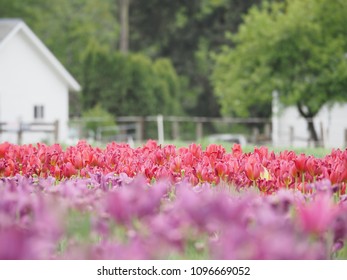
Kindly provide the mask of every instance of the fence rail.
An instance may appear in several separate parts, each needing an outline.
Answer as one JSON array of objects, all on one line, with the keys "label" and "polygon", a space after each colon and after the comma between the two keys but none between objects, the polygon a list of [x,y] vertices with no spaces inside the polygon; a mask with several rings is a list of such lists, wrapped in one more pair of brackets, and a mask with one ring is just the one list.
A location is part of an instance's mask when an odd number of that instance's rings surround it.
[{"label": "fence rail", "polygon": [[136,116],[124,117],[120,117],[116,118],[116,123],[128,122],[132,122],[136,123],[137,128],[136,130],[137,140],[142,142],[144,133],[144,126],[145,122],[157,122],[158,134],[158,138],[159,142],[163,142],[163,123],[167,122],[171,123],[172,139],[176,140],[180,138],[180,123],[195,123],[195,140],[199,140],[203,138],[204,132],[203,125],[209,123],[237,124],[254,125],[264,125],[264,135],[259,135],[258,131],[254,130],[252,138],[254,139],[260,136],[261,139],[269,140],[271,132],[271,120],[267,118],[235,118],[227,117],[219,118],[215,117],[183,116],[162,116],[150,116],[144,117]]},{"label": "fence rail", "polygon": [[[243,124],[246,126],[253,128],[251,140],[266,141],[270,141],[271,135],[271,119],[265,118],[238,118],[224,117],[220,118],[214,117],[190,116],[166,116],[158,115],[156,116],[120,116],[115,118],[115,120],[120,129],[119,131],[122,135],[127,133],[137,142],[142,142],[148,138],[146,129],[148,128],[146,124],[149,123],[156,123],[157,138],[160,143],[164,141],[164,127],[168,137],[168,132],[170,132],[170,140],[181,140],[182,131],[184,135],[186,131],[182,130],[184,123],[189,124],[194,127],[195,125],[195,131],[190,132],[193,141],[202,139],[204,136],[205,125],[209,124]],[[78,131],[82,131],[82,128],[86,122],[93,121],[93,122],[104,121],[99,118],[84,118],[82,119],[72,119],[71,122],[77,124],[79,128]],[[97,135],[97,139],[101,140],[101,133],[105,130],[101,127],[99,127]],[[262,134],[257,129],[261,126],[264,131]],[[131,127],[131,131],[127,132],[127,127]],[[153,126],[152,126],[152,133],[154,128]]]},{"label": "fence rail", "polygon": [[0,122],[0,134],[5,133],[16,133],[17,135],[17,144],[21,145],[23,141],[23,134],[26,133],[49,133],[53,134],[54,141],[58,143],[59,135],[59,121],[57,120],[53,122],[19,122],[14,125],[12,124],[14,123],[4,122]]}]

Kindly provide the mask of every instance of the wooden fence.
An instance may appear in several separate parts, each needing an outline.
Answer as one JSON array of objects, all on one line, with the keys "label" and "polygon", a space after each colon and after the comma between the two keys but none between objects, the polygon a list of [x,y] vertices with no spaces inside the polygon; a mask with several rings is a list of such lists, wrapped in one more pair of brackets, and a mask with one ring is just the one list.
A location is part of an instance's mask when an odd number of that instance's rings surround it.
[{"label": "wooden fence", "polygon": [[53,136],[54,142],[58,142],[59,138],[59,121],[57,120],[53,122],[20,122],[14,126],[10,123],[6,122],[0,122],[0,134],[5,133],[3,132],[9,133],[13,133],[17,134],[17,144],[20,145],[23,143],[23,134],[26,133],[46,133],[53,134]]},{"label": "wooden fence", "polygon": [[[98,127],[96,134],[95,139],[99,141],[117,141],[119,140],[126,141],[128,136],[136,142],[141,143],[149,137],[147,135],[148,123],[154,123],[156,126],[151,125],[152,131],[155,129],[154,134],[160,144],[164,142],[164,127],[166,132],[166,136],[168,136],[168,130],[170,133],[169,140],[199,140],[206,136],[204,132],[206,124],[239,124],[252,127],[251,137],[252,142],[259,142],[260,141],[267,142],[271,141],[271,119],[261,118],[224,118],[189,116],[166,116],[158,115],[156,116],[122,116],[115,118],[116,126],[104,127],[102,126]],[[70,125],[76,128],[80,138],[86,137],[86,134],[82,134],[87,122],[101,122],[105,120],[97,117],[91,118],[75,118],[70,120]],[[193,139],[181,139],[182,134],[184,134],[183,127],[183,123],[191,123],[190,127],[195,127],[194,131],[191,134]],[[114,137],[107,136],[103,137],[102,133],[107,131],[114,131],[115,133]],[[259,127],[263,128],[260,134]]]},{"label": "wooden fence", "polygon": [[[264,118],[227,118],[205,117],[171,116],[163,116],[159,115],[157,116],[149,116],[145,117],[137,116],[129,116],[117,117],[116,120],[117,124],[131,123],[135,124],[135,140],[141,142],[144,140],[145,124],[147,122],[157,122],[158,138],[159,142],[163,142],[164,132],[164,123],[170,123],[171,129],[171,140],[176,140],[180,139],[180,128],[182,123],[193,123],[195,126],[195,139],[190,140],[199,140],[203,138],[204,134],[204,124],[211,123],[235,124],[252,125],[253,129],[251,138],[255,141],[259,140],[270,141],[271,139],[271,120]],[[261,125],[264,127],[264,131],[261,135],[256,125]]]}]

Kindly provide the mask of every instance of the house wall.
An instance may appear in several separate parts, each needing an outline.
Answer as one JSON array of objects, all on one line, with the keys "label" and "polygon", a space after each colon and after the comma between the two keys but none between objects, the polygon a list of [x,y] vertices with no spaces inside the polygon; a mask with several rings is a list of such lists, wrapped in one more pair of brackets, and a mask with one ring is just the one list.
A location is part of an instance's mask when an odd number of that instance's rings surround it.
[{"label": "house wall", "polygon": [[[53,68],[42,55],[29,41],[21,30],[3,46],[0,51],[0,122],[9,122],[15,130],[18,125],[19,121],[28,122],[34,122],[34,105],[44,105],[44,117],[41,121],[48,122],[52,122],[59,119],[59,140],[64,141],[67,137],[68,107],[68,90],[67,86]],[[53,139],[53,136],[46,133],[29,133],[27,132],[23,134],[23,143],[33,143],[47,139]],[[8,141],[16,143],[18,136],[14,133],[4,133],[0,135],[0,141]]]},{"label": "house wall", "polygon": [[[293,106],[284,108],[279,106],[278,110],[274,112],[272,120],[273,122],[273,145],[279,147],[308,147],[314,145],[308,141],[309,135],[307,128],[307,123],[305,119],[300,116],[297,108]],[[314,122],[318,135],[323,135],[323,143],[326,148],[346,148],[346,144],[347,118],[347,104],[335,104],[332,106],[324,106],[314,119]]]}]

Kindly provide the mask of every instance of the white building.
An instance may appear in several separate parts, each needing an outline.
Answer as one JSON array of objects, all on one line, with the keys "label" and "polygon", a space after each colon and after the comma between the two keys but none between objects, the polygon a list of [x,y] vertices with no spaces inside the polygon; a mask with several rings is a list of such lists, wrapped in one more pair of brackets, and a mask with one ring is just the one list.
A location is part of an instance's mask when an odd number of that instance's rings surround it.
[{"label": "white building", "polygon": [[[295,106],[283,107],[278,100],[278,94],[274,92],[273,97],[272,128],[272,141],[274,146],[279,147],[306,147],[313,146],[312,141],[309,141],[309,134],[307,126],[307,121],[299,114],[298,110]],[[314,119],[314,122],[317,133],[324,147],[329,148],[339,148],[343,149],[347,147],[347,104],[335,104],[331,106],[326,105],[322,108]]]},{"label": "white building", "polygon": [[16,19],[0,19],[0,120],[2,131],[0,129],[0,142],[8,141],[16,144],[19,136],[17,132],[21,126],[23,132],[20,137],[22,143],[34,143],[45,140],[50,142],[54,141],[54,134],[46,132],[30,132],[30,130],[52,130],[53,126],[41,126],[36,124],[41,123],[52,123],[58,120],[58,137],[57,141],[62,142],[67,139],[68,133],[68,102],[69,91],[80,91],[80,86],[78,83],[57,59],[23,21]]}]

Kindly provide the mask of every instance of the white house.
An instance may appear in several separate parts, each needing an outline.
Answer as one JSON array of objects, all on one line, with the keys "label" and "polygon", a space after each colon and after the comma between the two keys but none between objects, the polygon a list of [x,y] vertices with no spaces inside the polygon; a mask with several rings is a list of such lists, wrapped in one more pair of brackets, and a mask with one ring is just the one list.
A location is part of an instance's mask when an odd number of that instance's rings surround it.
[{"label": "white house", "polygon": [[[48,126],[38,125],[41,123],[51,123],[58,121],[57,141],[63,141],[67,139],[68,133],[68,101],[69,92],[76,91],[80,91],[81,87],[78,83],[57,59],[42,42],[22,20],[16,19],[0,19],[0,124],[0,142],[8,141],[17,144],[19,135],[18,131],[21,131],[20,137],[22,143],[34,143],[45,140],[52,142],[54,134],[49,132],[54,126]],[[48,130],[48,132],[37,132],[37,130]]]},{"label": "white house", "polygon": [[[275,91],[273,95],[272,116],[272,141],[274,146],[281,147],[308,147],[313,145],[312,141],[309,141],[309,134],[306,120],[300,116],[298,110],[295,106],[285,107],[281,105],[278,99],[278,95]],[[329,148],[339,148],[343,149],[347,147],[347,104],[336,104],[338,103],[329,106],[325,104],[314,119],[314,124],[318,135],[324,147]]]}]

